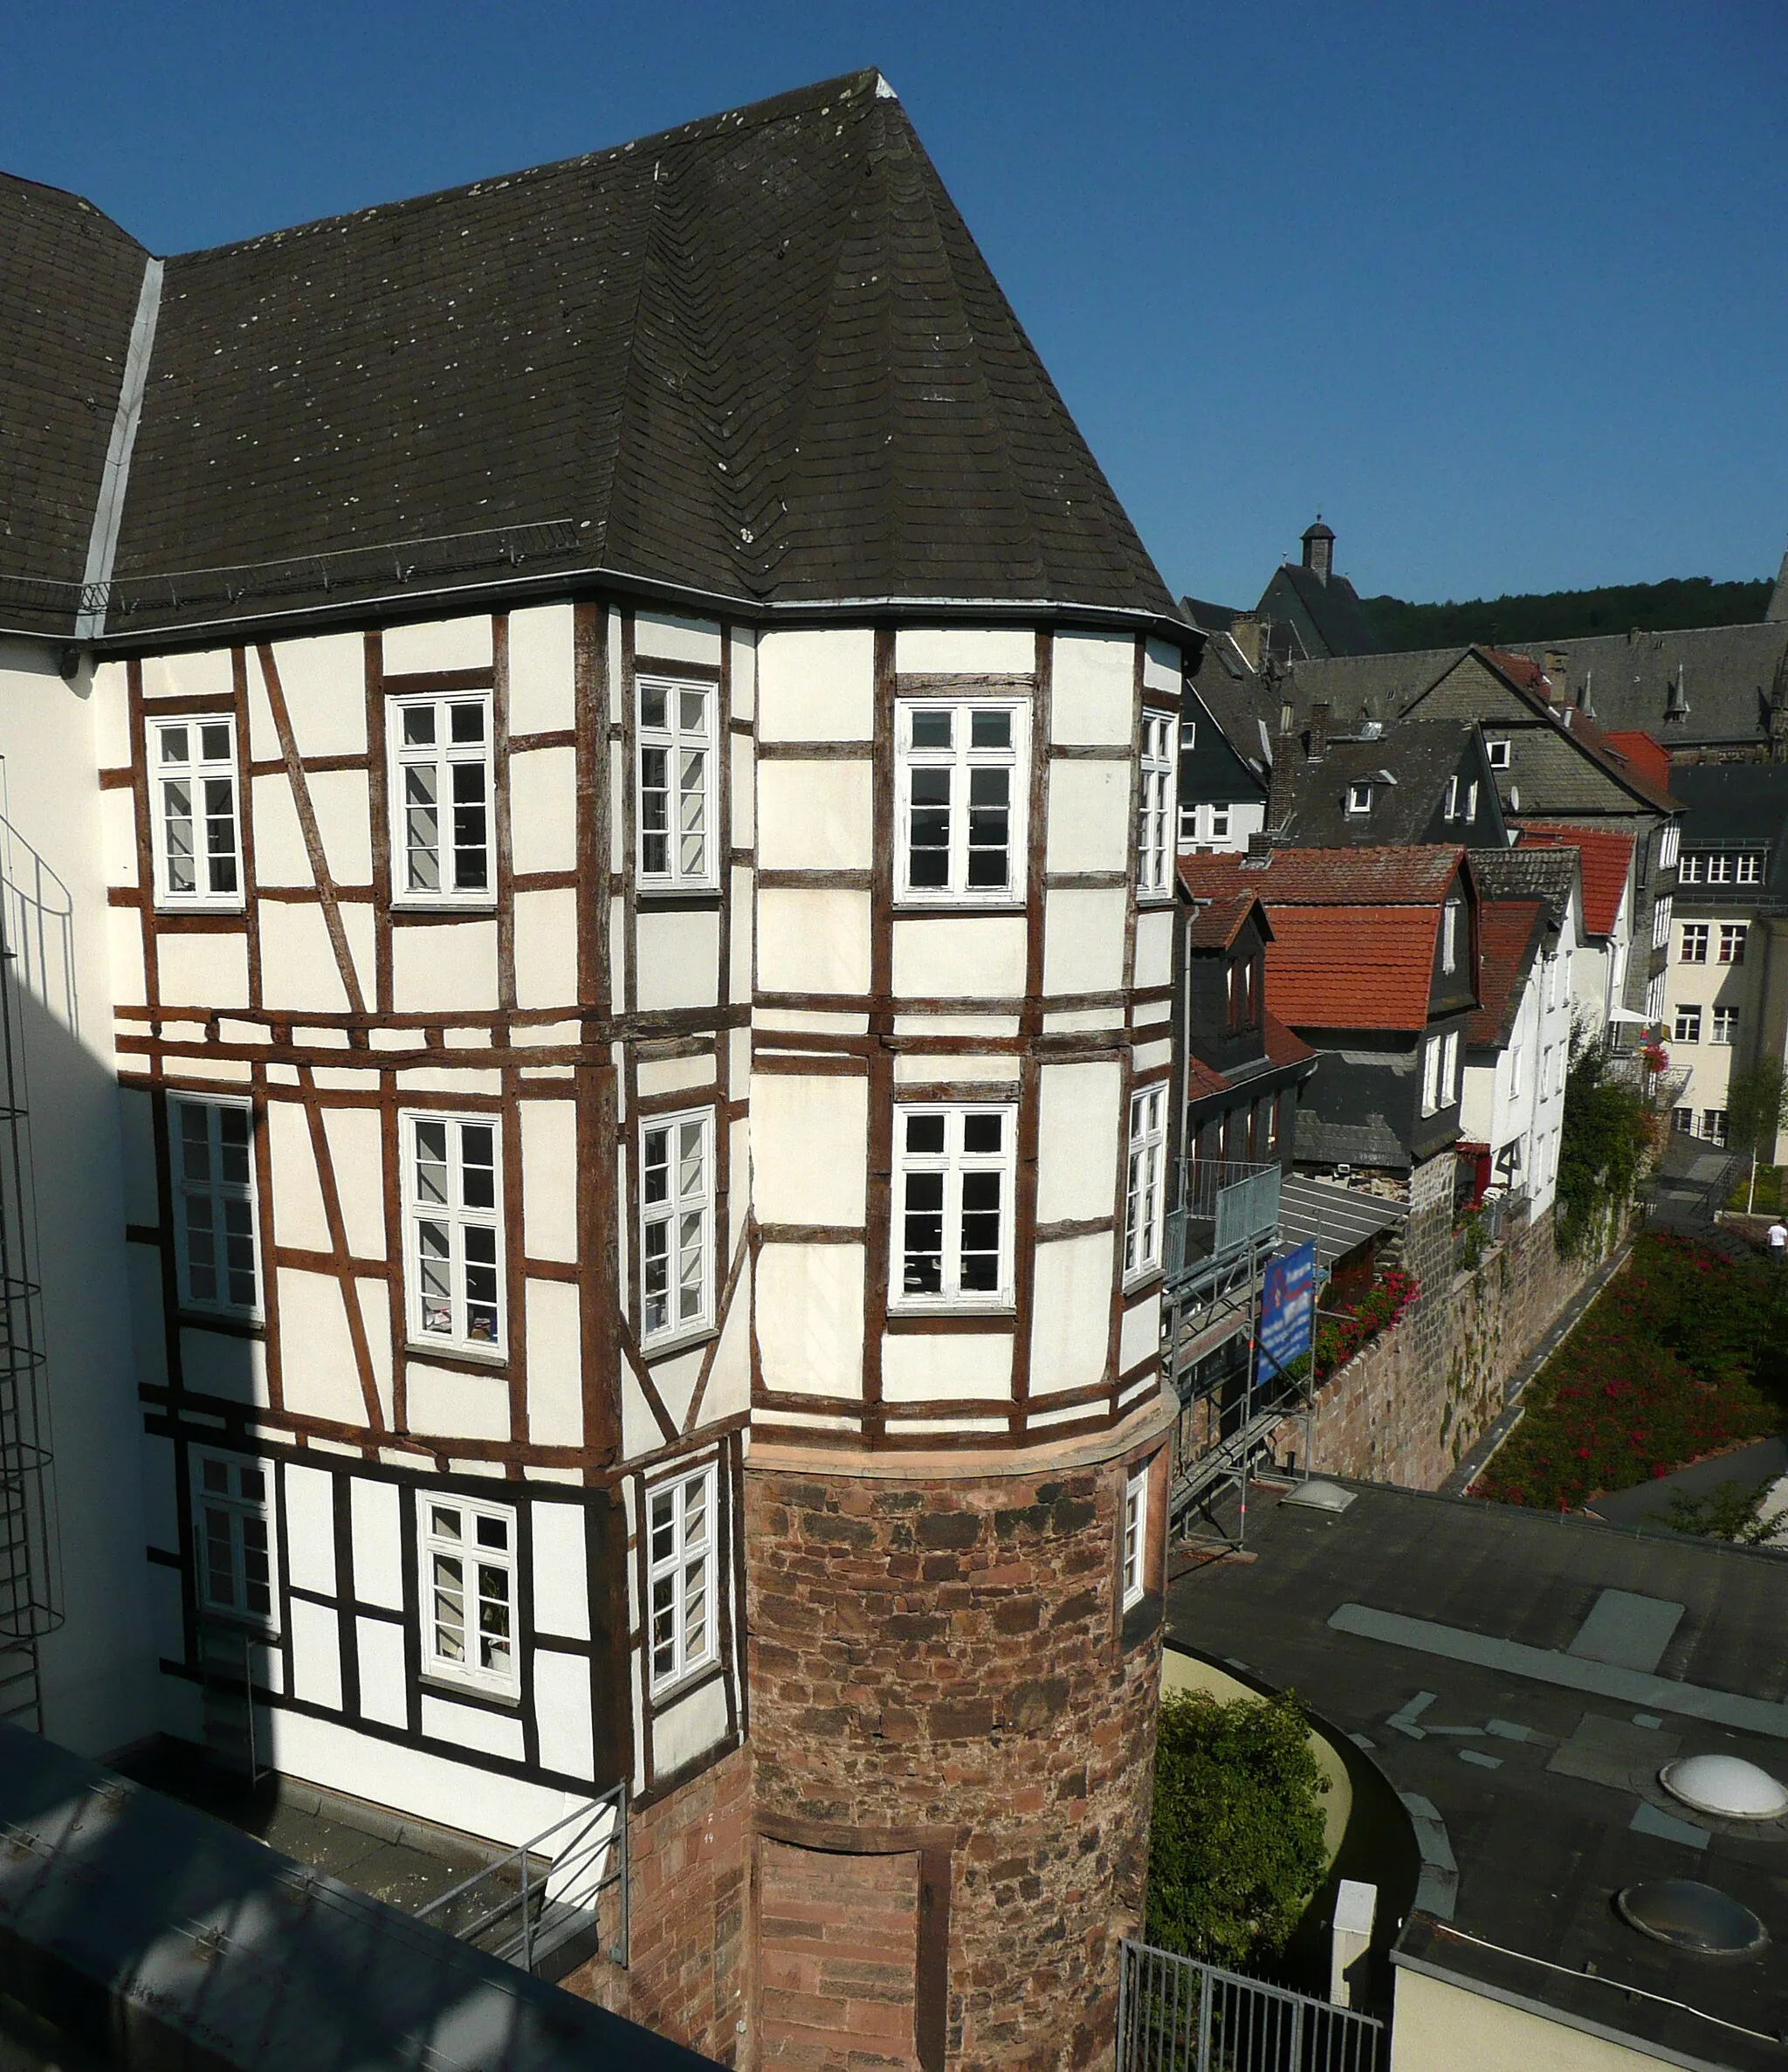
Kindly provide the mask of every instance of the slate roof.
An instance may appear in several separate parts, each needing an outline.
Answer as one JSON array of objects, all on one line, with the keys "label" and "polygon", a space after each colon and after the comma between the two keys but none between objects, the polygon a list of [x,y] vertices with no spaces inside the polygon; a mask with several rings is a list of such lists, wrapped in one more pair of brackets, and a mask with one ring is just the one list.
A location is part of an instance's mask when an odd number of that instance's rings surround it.
[{"label": "slate roof", "polygon": [[1561,847],[1525,846],[1473,851],[1473,869],[1483,901],[1538,898],[1546,903],[1551,921],[1561,926],[1578,882],[1579,864],[1577,853]]},{"label": "slate roof", "polygon": [[1764,846],[1767,851],[1763,887],[1679,885],[1678,904],[1725,904],[1723,895],[1730,891],[1731,905],[1788,901],[1788,764],[1706,764],[1679,766],[1673,773],[1673,784],[1685,807],[1681,838],[1682,850]]},{"label": "slate roof", "polygon": [[1778,1642],[1788,1615],[1788,1566],[1778,1554],[1669,1533],[1621,1532],[1579,1518],[1369,1483],[1348,1483],[1355,1500],[1339,1515],[1285,1504],[1258,1487],[1249,1497],[1246,1527],[1254,1560],[1212,1562],[1173,1580],[1166,1598],[1167,1637],[1270,1689],[1289,1688],[1341,1737],[1358,1738],[1420,1825],[1426,1845],[1400,1877],[1388,1852],[1353,1876],[1386,1875],[1378,1915],[1401,1956],[1600,2033],[1633,2037],[1645,2060],[1764,2071],[1781,2064],[1781,1942],[1747,1959],[1716,1959],[1647,1939],[1624,1924],[1612,1901],[1628,1883],[1670,1876],[1702,1880],[1734,1895],[1779,1931],[1782,1825],[1707,1819],[1662,1792],[1657,1773],[1671,1758],[1719,1749],[1781,1775],[1788,1711],[1788,1660]]},{"label": "slate roof", "polygon": [[[1312,846],[1397,845],[1423,842],[1442,803],[1448,779],[1460,771],[1472,738],[1472,721],[1441,721],[1398,726],[1372,740],[1330,740],[1323,760],[1310,761],[1293,748],[1292,800],[1289,814],[1280,832],[1287,844]],[[1372,785],[1371,809],[1366,815],[1350,815],[1345,809],[1349,788],[1360,781]]]},{"label": "slate roof", "polygon": [[1265,905],[1274,934],[1267,951],[1267,986],[1277,1014],[1294,1029],[1418,1030],[1427,1026],[1442,901],[1464,865],[1464,850],[1433,846],[1397,849],[1275,850],[1264,862],[1229,854],[1189,855],[1178,859],[1181,881],[1194,896],[1222,898],[1245,885],[1255,889]]},{"label": "slate roof", "polygon": [[1383,644],[1349,580],[1332,572],[1325,582],[1307,568],[1288,561],[1274,573],[1257,607],[1256,616],[1279,623],[1288,623],[1296,630],[1302,652],[1309,657],[1376,654]]},{"label": "slate roof", "polygon": [[1225,606],[1188,595],[1181,596],[1180,608],[1184,615],[1195,625],[1207,633],[1228,633],[1238,620],[1249,616],[1244,609]]},{"label": "slate roof", "polygon": [[1262,1021],[1262,1056],[1225,1073],[1188,1051],[1186,1057],[1186,1100],[1191,1105],[1246,1089],[1266,1073],[1305,1064],[1313,1067],[1318,1053],[1299,1038],[1270,1010],[1266,1010]]},{"label": "slate roof", "polygon": [[1503,1047],[1509,1038],[1524,982],[1548,929],[1548,903],[1543,899],[1501,899],[1487,898],[1481,902],[1479,915],[1479,1006],[1467,1026],[1468,1048]]},{"label": "slate roof", "polygon": [[62,191],[0,173],[0,569],[65,584],[80,582],[148,253],[135,241],[86,202]]},{"label": "slate roof", "polygon": [[[1615,730],[1647,730],[1673,749],[1709,743],[1761,743],[1768,740],[1768,714],[1771,692],[1788,678],[1788,626],[1771,606],[1771,618],[1758,624],[1598,636],[1526,646],[1521,651],[1539,659],[1563,657],[1563,666],[1551,670],[1561,695],[1576,702],[1587,687],[1592,711],[1604,726]],[[1685,710],[1673,715],[1671,692],[1680,675]]]},{"label": "slate roof", "polygon": [[[327,592],[313,557],[518,528],[532,568],[602,568],[763,606],[867,599],[1047,601],[1173,616],[1173,602],[899,106],[876,72],[865,71],[597,154],[168,260],[118,547],[110,632],[245,616],[272,585],[283,609],[340,596],[349,580],[401,589],[390,554],[340,571]],[[113,332],[141,279],[140,253],[89,210],[94,228],[71,246],[102,279],[82,288]],[[89,458],[95,439],[74,440],[67,398],[17,385],[0,390],[0,420],[24,420],[52,446],[52,479]],[[37,509],[0,544],[0,580],[69,568],[70,543],[41,545]],[[503,562],[503,553],[476,544],[420,552],[418,567],[441,558]],[[230,582],[155,583],[162,571],[256,570]],[[91,488],[83,487],[65,530],[84,547]],[[19,321],[10,274],[0,329]]]},{"label": "slate roof", "polygon": [[1525,822],[1519,828],[1519,847],[1530,845],[1573,849],[1578,853],[1582,878],[1584,927],[1588,934],[1606,937],[1614,932],[1622,898],[1629,884],[1635,836],[1620,831],[1589,829],[1564,824]]}]

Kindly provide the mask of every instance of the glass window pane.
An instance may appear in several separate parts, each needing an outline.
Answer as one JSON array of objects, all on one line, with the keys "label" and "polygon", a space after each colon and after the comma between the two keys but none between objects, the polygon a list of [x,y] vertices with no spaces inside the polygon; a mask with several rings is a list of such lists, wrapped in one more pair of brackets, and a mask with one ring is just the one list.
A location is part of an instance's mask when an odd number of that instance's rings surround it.
[{"label": "glass window pane", "polygon": [[911,746],[917,749],[949,749],[952,744],[952,712],[950,707],[916,711],[911,713]]},{"label": "glass window pane", "polygon": [[188,730],[182,726],[167,726],[160,729],[161,759],[164,764],[184,763],[188,759]]},{"label": "glass window pane", "polygon": [[450,740],[457,745],[482,743],[485,737],[485,712],[481,702],[454,704],[450,707]]},{"label": "glass window pane", "polygon": [[202,759],[212,762],[228,760],[230,755],[230,731],[227,724],[204,724],[200,729]]},{"label": "glass window pane", "polygon": [[910,1155],[941,1155],[945,1147],[945,1117],[936,1113],[909,1113],[906,1119],[906,1146]]},{"label": "glass window pane", "polygon": [[1002,1146],[1004,1117],[998,1113],[971,1113],[964,1117],[963,1137],[965,1153],[971,1155],[998,1155]]},{"label": "glass window pane", "polygon": [[976,748],[1009,748],[1012,740],[1012,714],[1009,711],[975,711],[971,717],[971,747]]},{"label": "glass window pane", "polygon": [[405,746],[430,746],[436,742],[436,713],[433,705],[405,706],[402,711],[402,741]]},{"label": "glass window pane", "polygon": [[504,1518],[481,1515],[477,1518],[477,1540],[479,1546],[495,1549],[507,1549],[509,1543],[509,1523]]},{"label": "glass window pane", "polygon": [[664,687],[643,683],[639,687],[640,706],[640,723],[642,726],[660,729],[667,727],[667,693]]},{"label": "glass window pane", "polygon": [[700,691],[684,690],[679,695],[680,726],[683,733],[703,735],[706,733],[707,695]]}]

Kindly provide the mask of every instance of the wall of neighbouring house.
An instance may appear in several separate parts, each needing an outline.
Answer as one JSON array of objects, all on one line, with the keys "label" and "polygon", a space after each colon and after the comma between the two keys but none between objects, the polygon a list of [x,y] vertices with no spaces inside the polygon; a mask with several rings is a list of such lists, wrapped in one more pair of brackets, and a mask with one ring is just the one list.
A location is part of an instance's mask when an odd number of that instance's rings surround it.
[{"label": "wall of neighbouring house", "polygon": [[[1399,1965],[1392,2048],[1399,2072],[1640,2072],[1660,2062],[1652,2052],[1627,2047],[1612,2034],[1595,2034],[1565,2022],[1537,2005],[1518,2007],[1471,1987]],[[1610,1993],[1610,2019],[1613,2020],[1620,1999]]]},{"label": "wall of neighbouring house", "polygon": [[[1504,1237],[1470,1270],[1452,1274],[1438,1291],[1431,1270],[1427,1294],[1333,1376],[1317,1392],[1310,1464],[1316,1472],[1428,1489],[1439,1488],[1504,1408],[1506,1390],[1562,1311],[1593,1273],[1598,1262],[1559,1257],[1549,1211]],[[1275,1435],[1275,1453],[1303,1455],[1304,1425],[1302,1416],[1288,1421]]]}]

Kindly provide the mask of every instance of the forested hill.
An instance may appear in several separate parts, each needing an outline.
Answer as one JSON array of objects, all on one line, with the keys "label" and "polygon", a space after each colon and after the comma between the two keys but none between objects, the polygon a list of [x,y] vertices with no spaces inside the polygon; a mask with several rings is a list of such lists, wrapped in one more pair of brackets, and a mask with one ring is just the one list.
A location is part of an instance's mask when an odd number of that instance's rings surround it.
[{"label": "forested hill", "polygon": [[1512,645],[1637,630],[1653,631],[1761,622],[1773,587],[1771,581],[1716,582],[1706,577],[1445,603],[1412,603],[1390,596],[1364,597],[1363,607],[1389,652],[1443,648],[1473,643]]}]

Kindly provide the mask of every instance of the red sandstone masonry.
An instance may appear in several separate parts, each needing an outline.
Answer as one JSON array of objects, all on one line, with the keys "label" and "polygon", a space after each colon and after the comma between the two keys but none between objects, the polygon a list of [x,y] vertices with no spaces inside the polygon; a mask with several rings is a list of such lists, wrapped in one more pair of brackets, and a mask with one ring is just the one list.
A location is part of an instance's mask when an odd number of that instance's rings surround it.
[{"label": "red sandstone masonry", "polygon": [[[1118,1938],[1133,1929],[1142,1910],[1159,1657],[1156,1635],[1120,1650],[1115,1600],[1123,1463],[959,1480],[903,1481],[778,1472],[754,1456],[746,1475],[754,1758],[760,1824],[829,1824],[873,1835],[942,1830],[951,1843],[946,2062],[980,2072],[1055,2072],[1109,2056],[1114,2028]],[[830,2000],[835,2036],[846,1998],[835,1980]]]}]

